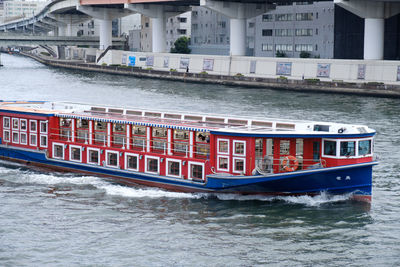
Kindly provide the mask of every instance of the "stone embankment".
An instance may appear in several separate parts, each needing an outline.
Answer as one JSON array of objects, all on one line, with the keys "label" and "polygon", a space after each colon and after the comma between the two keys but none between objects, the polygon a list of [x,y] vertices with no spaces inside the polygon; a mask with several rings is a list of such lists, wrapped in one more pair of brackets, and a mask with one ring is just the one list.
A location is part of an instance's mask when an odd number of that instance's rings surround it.
[{"label": "stone embankment", "polygon": [[153,78],[176,81],[199,83],[216,84],[254,88],[261,88],[279,90],[305,92],[325,93],[348,94],[379,97],[400,98],[400,86],[375,82],[359,83],[353,83],[337,81],[327,82],[314,79],[294,80],[285,77],[273,78],[252,77],[240,76],[216,75],[197,73],[191,73],[172,71],[165,71],[149,69],[144,69],[140,67],[114,66],[106,66],[67,60],[59,60],[48,57],[41,57],[28,53],[20,53],[32,58],[48,66],[71,69],[105,73],[145,78]]}]

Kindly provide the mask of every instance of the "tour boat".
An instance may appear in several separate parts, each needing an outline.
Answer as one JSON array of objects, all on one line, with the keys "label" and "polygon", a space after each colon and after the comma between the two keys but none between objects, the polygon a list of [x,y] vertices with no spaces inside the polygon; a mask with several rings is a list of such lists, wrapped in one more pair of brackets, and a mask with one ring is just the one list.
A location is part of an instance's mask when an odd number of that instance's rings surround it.
[{"label": "tour boat", "polygon": [[0,101],[0,158],[60,170],[105,176],[124,184],[153,186],[180,192],[231,193],[265,195],[317,195],[323,192],[333,195],[345,195],[358,200],[371,202],[372,180],[372,168],[376,163],[373,153],[375,130],[363,125],[306,121],[298,121],[251,117],[224,116],[212,114],[186,113],[63,102],[31,101]]}]

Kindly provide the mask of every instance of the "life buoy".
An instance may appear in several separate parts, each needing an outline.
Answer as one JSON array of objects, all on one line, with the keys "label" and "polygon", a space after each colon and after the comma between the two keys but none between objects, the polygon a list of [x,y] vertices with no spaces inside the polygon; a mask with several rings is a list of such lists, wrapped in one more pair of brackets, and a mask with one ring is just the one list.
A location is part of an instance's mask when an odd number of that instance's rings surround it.
[{"label": "life buoy", "polygon": [[298,166],[299,166],[299,162],[297,158],[293,156],[288,156],[284,158],[283,158],[281,166],[282,166],[283,170],[287,171],[288,172],[292,172],[296,170],[297,170]]}]

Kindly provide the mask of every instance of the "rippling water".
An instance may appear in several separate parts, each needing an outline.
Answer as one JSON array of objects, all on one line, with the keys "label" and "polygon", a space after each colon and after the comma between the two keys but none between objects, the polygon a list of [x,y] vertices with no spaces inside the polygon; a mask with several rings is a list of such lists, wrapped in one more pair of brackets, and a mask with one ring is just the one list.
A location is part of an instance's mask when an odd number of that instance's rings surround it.
[{"label": "rippling water", "polygon": [[0,99],[8,99],[82,101],[93,103],[242,115],[320,120],[366,124],[378,131],[375,150],[381,162],[374,170],[372,206],[349,201],[346,196],[332,198],[324,195],[313,197],[281,197],[277,198],[175,193],[145,187],[129,188],[110,183],[97,177],[81,176],[28,169],[21,165],[0,161],[0,266],[252,266],[261,265],[284,266],[400,266],[400,101],[391,99],[323,94],[315,94],[184,83],[87,73],[50,68],[26,58],[2,54],[2,62],[5,66],[0,69]]}]

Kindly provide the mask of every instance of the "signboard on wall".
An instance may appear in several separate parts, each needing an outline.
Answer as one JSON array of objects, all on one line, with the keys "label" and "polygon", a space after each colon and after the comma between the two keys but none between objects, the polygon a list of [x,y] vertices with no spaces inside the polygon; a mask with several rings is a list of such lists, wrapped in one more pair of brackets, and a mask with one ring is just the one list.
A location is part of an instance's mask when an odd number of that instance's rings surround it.
[{"label": "signboard on wall", "polygon": [[318,64],[317,69],[317,77],[329,77],[330,75],[330,64]]},{"label": "signboard on wall", "polygon": [[365,79],[366,65],[364,64],[359,64],[358,66],[357,79],[363,80]]},{"label": "signboard on wall", "polygon": [[121,63],[122,65],[126,65],[127,55],[125,54],[122,55],[122,59]]},{"label": "signboard on wall", "polygon": [[147,56],[146,59],[146,66],[153,66],[154,62],[154,56]]},{"label": "signboard on wall", "polygon": [[170,67],[169,66],[169,57],[164,57],[163,67],[166,68]]},{"label": "signboard on wall", "polygon": [[181,58],[180,61],[180,69],[187,69],[188,66],[189,68],[189,58]]},{"label": "signboard on wall", "polygon": [[213,71],[214,61],[214,59],[203,59],[203,70],[208,71]]},{"label": "signboard on wall", "polygon": [[276,65],[276,75],[284,75],[289,76],[291,75],[292,63],[290,62],[277,62]]},{"label": "signboard on wall", "polygon": [[256,61],[251,61],[250,64],[250,73],[255,73],[256,71]]},{"label": "signboard on wall", "polygon": [[400,81],[400,66],[398,66],[397,71],[397,81]]},{"label": "signboard on wall", "polygon": [[129,59],[128,66],[135,66],[136,57],[134,56],[129,56]]}]

